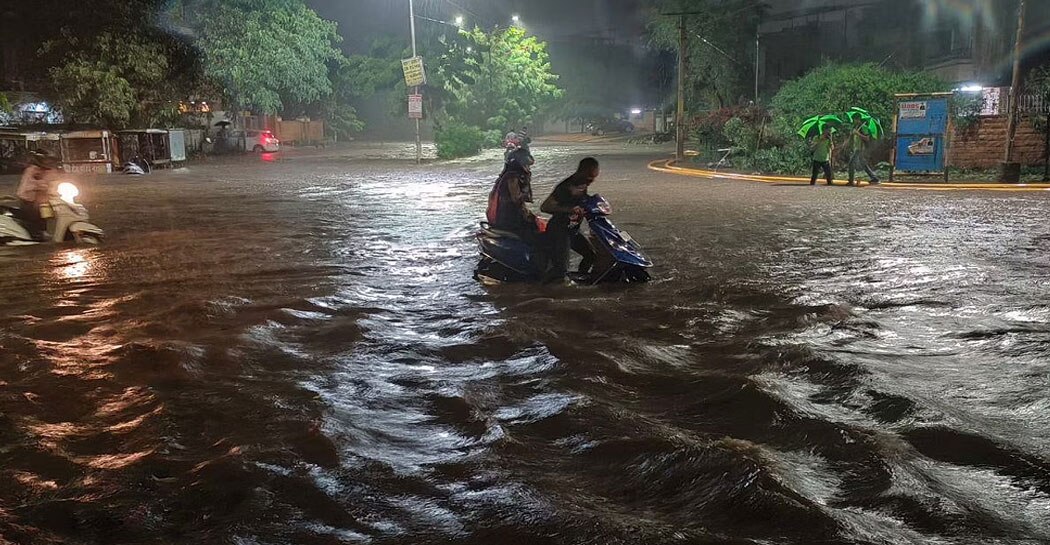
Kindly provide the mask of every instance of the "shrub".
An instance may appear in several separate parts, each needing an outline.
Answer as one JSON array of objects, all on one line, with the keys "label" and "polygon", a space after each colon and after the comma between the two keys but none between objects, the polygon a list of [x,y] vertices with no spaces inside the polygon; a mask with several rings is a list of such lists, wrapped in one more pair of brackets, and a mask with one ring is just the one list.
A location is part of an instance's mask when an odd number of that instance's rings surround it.
[{"label": "shrub", "polygon": [[486,143],[486,135],[479,128],[456,122],[451,122],[444,125],[437,130],[435,136],[438,157],[445,159],[450,159],[470,156],[479,153]]},{"label": "shrub", "polygon": [[789,174],[798,174],[807,173],[811,165],[811,153],[805,142],[800,139],[795,139],[772,148],[760,150],[751,157],[748,166],[757,171]]},{"label": "shrub", "polygon": [[690,130],[690,137],[699,142],[703,147],[711,149],[721,148],[730,145],[739,146],[725,131],[726,124],[732,119],[739,118],[744,121],[745,125],[755,127],[755,138],[757,142],[757,133],[761,128],[762,124],[770,120],[769,112],[763,108],[755,106],[747,107],[733,106],[710,111],[696,117],[691,121]]},{"label": "shrub", "polygon": [[727,107],[707,112],[693,118],[690,124],[690,137],[703,147],[711,149],[722,148],[730,143],[724,133],[724,128],[727,122],[735,117],[741,109],[736,107]]},{"label": "shrub", "polygon": [[492,129],[484,131],[484,147],[489,148],[498,148],[503,146],[503,139],[505,135],[503,132],[497,129]]},{"label": "shrub", "polygon": [[779,124],[796,127],[802,120],[813,115],[844,112],[854,106],[865,108],[882,121],[887,128],[893,114],[894,94],[903,93],[920,93],[942,91],[948,88],[943,82],[924,72],[899,72],[886,69],[874,64],[844,65],[828,64],[811,71],[799,79],[786,83],[772,99],[774,114]]}]

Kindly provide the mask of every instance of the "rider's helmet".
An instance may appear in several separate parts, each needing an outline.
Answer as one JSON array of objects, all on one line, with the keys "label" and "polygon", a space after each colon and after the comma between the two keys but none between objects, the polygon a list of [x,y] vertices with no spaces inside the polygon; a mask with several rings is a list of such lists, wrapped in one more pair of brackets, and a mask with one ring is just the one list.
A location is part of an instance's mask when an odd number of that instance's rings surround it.
[{"label": "rider's helmet", "polygon": [[531,172],[531,167],[535,161],[528,147],[521,146],[512,150],[508,149],[505,159],[507,167],[518,166],[527,172]]}]

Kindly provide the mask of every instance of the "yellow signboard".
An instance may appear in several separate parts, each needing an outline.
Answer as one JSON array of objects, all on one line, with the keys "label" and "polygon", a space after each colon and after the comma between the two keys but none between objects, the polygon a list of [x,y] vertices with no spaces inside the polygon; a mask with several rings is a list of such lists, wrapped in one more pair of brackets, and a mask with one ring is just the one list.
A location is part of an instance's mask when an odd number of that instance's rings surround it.
[{"label": "yellow signboard", "polygon": [[408,87],[413,87],[425,85],[426,79],[423,61],[422,57],[417,56],[407,59],[403,59],[402,63],[405,81]]}]

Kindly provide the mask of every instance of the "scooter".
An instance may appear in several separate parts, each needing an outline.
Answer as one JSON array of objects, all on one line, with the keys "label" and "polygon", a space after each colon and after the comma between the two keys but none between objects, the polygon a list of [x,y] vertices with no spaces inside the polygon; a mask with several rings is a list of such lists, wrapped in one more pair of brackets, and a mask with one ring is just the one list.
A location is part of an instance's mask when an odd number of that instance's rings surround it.
[{"label": "scooter", "polygon": [[151,173],[152,169],[149,162],[137,156],[135,156],[124,164],[122,168],[122,173],[126,175],[142,176]]},{"label": "scooter", "polygon": [[19,201],[10,197],[0,198],[0,245],[26,245],[47,242],[61,243],[67,241],[88,244],[99,244],[104,236],[103,230],[91,223],[86,208],[75,200],[80,191],[72,182],[61,182],[56,186],[54,194],[50,196],[48,202],[41,206],[41,216],[47,220],[50,238],[46,240],[35,239],[19,220]]},{"label": "scooter", "polygon": [[[583,207],[590,231],[589,239],[596,255],[595,262],[591,273],[582,275],[570,275],[571,281],[581,284],[597,284],[603,282],[636,283],[649,281],[652,277],[647,270],[654,265],[644,254],[641,247],[628,233],[617,228],[608,218],[611,213],[611,205],[599,194],[588,198]],[[474,273],[474,278],[486,284],[494,284],[520,282],[536,282],[540,280],[539,255],[528,243],[513,233],[492,228],[487,222],[481,222],[481,229],[476,236],[481,256],[479,263]]]}]

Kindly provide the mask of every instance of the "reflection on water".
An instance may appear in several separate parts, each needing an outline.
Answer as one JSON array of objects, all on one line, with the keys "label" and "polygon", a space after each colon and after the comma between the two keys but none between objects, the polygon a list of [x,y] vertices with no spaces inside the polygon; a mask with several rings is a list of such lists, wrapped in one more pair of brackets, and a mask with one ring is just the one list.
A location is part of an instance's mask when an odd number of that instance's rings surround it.
[{"label": "reflection on water", "polygon": [[51,259],[51,263],[57,277],[61,279],[74,280],[82,278],[91,271],[91,262],[93,250],[89,249],[67,249],[56,253]]},{"label": "reflection on water", "polygon": [[[471,237],[499,163],[496,157],[426,167],[338,160],[256,161],[153,174],[149,179],[98,182],[88,206],[113,238],[100,248],[47,247],[0,255],[10,272],[0,291],[0,539],[21,543],[802,543],[1027,544],[1050,542],[1050,285],[1043,280],[1050,253],[1046,198],[773,188],[665,177],[644,171],[644,155],[604,156],[599,191],[616,203],[616,218],[654,257],[656,281],[646,286],[585,288],[481,287],[469,277],[476,256]],[[581,150],[547,148],[538,154],[536,198],[574,167]]]}]

